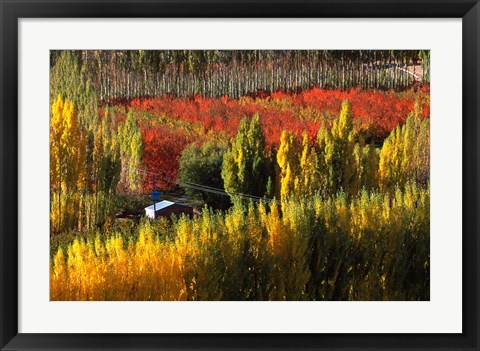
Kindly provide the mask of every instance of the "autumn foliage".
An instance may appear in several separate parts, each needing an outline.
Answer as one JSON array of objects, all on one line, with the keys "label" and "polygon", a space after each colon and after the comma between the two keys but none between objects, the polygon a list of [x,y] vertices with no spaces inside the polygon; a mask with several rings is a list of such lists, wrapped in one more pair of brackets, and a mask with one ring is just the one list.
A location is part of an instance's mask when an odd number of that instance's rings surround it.
[{"label": "autumn foliage", "polygon": [[164,220],[157,223],[144,223],[139,226],[137,239],[127,239],[118,232],[105,237],[99,235],[92,240],[77,239],[65,249],[58,250],[51,262],[51,300],[165,300],[169,301],[186,300],[195,301],[236,300],[429,300],[429,190],[418,189],[414,184],[409,184],[403,189],[398,189],[393,196],[362,192],[351,203],[341,194],[325,202],[317,195],[307,201],[286,201],[282,215],[276,203],[243,206],[240,202],[225,213],[204,210],[201,216],[194,219],[180,218],[169,228]]},{"label": "autumn foliage", "polygon": [[[364,139],[382,142],[397,125],[405,123],[408,114],[413,111],[417,101],[420,117],[429,118],[430,110],[429,86],[425,85],[419,91],[411,90],[400,92],[353,89],[345,90],[331,90],[315,88],[296,94],[286,93],[279,91],[272,94],[263,94],[258,97],[243,97],[235,100],[225,97],[217,99],[204,97],[176,98],[169,96],[118,101],[112,101],[110,108],[115,109],[119,120],[125,120],[127,111],[133,109],[139,117],[145,148],[143,159],[143,164],[148,170],[161,175],[158,181],[161,189],[169,189],[174,185],[178,170],[178,160],[183,148],[190,143],[217,139],[222,137],[229,139],[235,136],[241,120],[246,117],[250,119],[258,113],[265,140],[266,149],[278,148],[282,130],[287,130],[300,137],[304,131],[312,142],[315,138],[321,125],[330,130],[334,119],[338,116],[343,101],[348,100],[352,106],[353,125],[356,133],[361,133]],[[150,187],[147,181],[144,186]]]},{"label": "autumn foliage", "polygon": [[[216,211],[205,207],[201,215],[192,219],[185,216],[154,222],[145,221],[136,228],[137,235],[128,237],[121,231],[114,231],[88,239],[77,239],[57,251],[51,261],[51,299],[56,300],[188,300],[198,301],[221,300],[429,300],[429,272],[430,186],[424,170],[428,168],[429,119],[422,119],[418,105],[407,117],[406,123],[392,130],[378,154],[360,140],[355,143],[352,122],[352,105],[344,100],[339,116],[333,121],[331,130],[320,128],[313,146],[305,132],[301,143],[297,143],[293,133],[283,130],[276,160],[279,171],[280,201],[261,201],[257,204],[234,198],[234,206],[226,211]],[[263,144],[254,141],[263,140],[257,115],[250,123],[243,121],[230,151],[232,166],[225,166],[229,158],[224,159],[222,177],[228,186],[240,186],[239,191],[245,191],[253,182],[247,180],[250,156],[257,166]],[[152,138],[147,144],[158,146]],[[176,135],[166,134],[173,140]],[[177,138],[178,143],[187,141]]]},{"label": "autumn foliage", "polygon": [[[347,61],[364,56],[353,51],[322,51],[325,60],[340,63],[328,71],[319,61],[311,60],[313,52],[264,54],[263,62],[286,55],[297,68],[290,71],[288,61],[281,66],[290,76],[261,74],[271,82],[291,89],[272,92],[253,88],[268,84],[257,75],[262,67],[256,52],[157,52],[153,55],[140,51],[103,53],[89,62],[104,58],[139,60],[133,75],[124,61],[118,71],[126,80],[110,82],[106,75],[95,77],[93,69],[75,52],[60,53],[52,70],[50,130],[50,296],[51,300],[148,300],[185,301],[250,300],[430,300],[430,95],[428,83],[407,89],[405,77],[392,75],[389,52],[383,52],[384,68],[375,62]],[[142,215],[152,189],[161,190],[161,197],[190,206],[190,214],[152,219]],[[173,60],[164,71],[179,74],[150,82],[155,75],[145,69],[140,80],[138,67],[156,65],[143,59],[168,56]],[[210,76],[210,86],[194,76],[211,66],[195,66],[210,61],[227,65],[236,81],[223,81],[222,72]],[[197,91],[211,92],[232,91],[232,95],[216,98],[185,94]],[[163,93],[153,97],[125,99],[145,91],[154,92],[161,85]],[[318,79],[326,84],[296,88],[298,82],[305,82]],[[389,90],[349,88],[365,86],[388,86]],[[390,53],[401,58],[408,65],[406,52]],[[242,73],[237,67],[249,67],[246,62],[257,64]],[[345,75],[344,65],[357,69]],[[178,94],[164,93],[173,85]],[[336,81],[336,89],[321,89]],[[101,88],[99,98],[93,86]],[[389,83],[397,81],[395,91]]]}]

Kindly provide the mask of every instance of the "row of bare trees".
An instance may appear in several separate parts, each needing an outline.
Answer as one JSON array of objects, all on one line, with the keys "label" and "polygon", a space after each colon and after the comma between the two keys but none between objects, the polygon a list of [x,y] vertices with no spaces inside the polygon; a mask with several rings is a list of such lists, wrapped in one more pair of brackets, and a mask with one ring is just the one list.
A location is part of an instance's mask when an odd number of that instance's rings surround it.
[{"label": "row of bare trees", "polygon": [[[262,91],[271,92],[281,89],[288,91],[302,90],[314,86],[344,89],[354,87],[401,90],[417,82],[429,81],[429,52],[416,50],[114,50],[82,50],[74,53],[85,70],[100,96],[101,101],[116,98],[130,98],[144,96],[160,96],[168,94],[184,97],[194,95],[217,97],[227,95],[233,98]],[[51,51],[51,61],[52,67],[60,55],[60,51]]]}]

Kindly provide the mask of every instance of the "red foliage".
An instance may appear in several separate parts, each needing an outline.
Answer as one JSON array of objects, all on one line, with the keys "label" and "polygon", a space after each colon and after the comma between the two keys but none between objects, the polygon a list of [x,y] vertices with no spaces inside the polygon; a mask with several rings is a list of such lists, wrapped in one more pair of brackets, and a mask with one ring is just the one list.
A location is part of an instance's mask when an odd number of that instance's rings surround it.
[{"label": "red foliage", "polygon": [[[191,142],[182,131],[170,129],[160,125],[148,126],[148,128],[142,125],[142,132],[144,140],[144,150],[143,163],[149,172],[156,174],[156,184],[159,189],[170,189],[175,185],[178,169],[178,162],[181,152],[187,144]],[[145,186],[148,191],[151,187],[151,179],[147,175],[144,181]]]},{"label": "red foliage", "polygon": [[[296,102],[305,106],[309,106],[322,111],[327,111],[334,115],[338,114],[343,100],[349,100],[352,105],[352,111],[358,127],[371,136],[381,139],[385,138],[397,125],[405,122],[408,115],[414,108],[415,98],[415,94],[408,93],[383,92],[372,90],[351,89],[347,91],[331,90],[318,89],[317,87],[303,93],[296,98]],[[429,117],[429,88],[420,91],[417,95],[422,103],[424,117]]]},{"label": "red foliage", "polygon": [[[384,139],[399,123],[404,123],[409,113],[413,110],[415,101],[419,101],[425,118],[429,118],[430,109],[429,85],[399,93],[371,90],[351,89],[346,91],[315,88],[290,94],[279,90],[271,94],[262,91],[249,97],[231,99],[225,96],[218,99],[194,96],[190,98],[176,98],[172,96],[133,99],[129,102],[117,101],[118,105],[142,111],[154,116],[166,116],[171,119],[202,126],[205,133],[212,130],[214,135],[222,131],[232,138],[236,133],[239,122],[243,117],[251,118],[255,113],[259,113],[268,148],[277,147],[283,129],[289,130],[299,135],[305,130],[313,140],[322,122],[328,127],[332,119],[338,115],[343,100],[349,100],[352,104],[355,125],[367,138]],[[142,120],[142,131],[144,138],[144,163],[150,172],[164,175],[157,185],[165,189],[174,186],[178,168],[178,160],[182,150],[187,144],[197,140],[181,128],[176,129],[158,124],[153,117],[148,123]],[[119,120],[123,119],[121,115],[116,115]]]},{"label": "red foliage", "polygon": [[[310,133],[312,128],[318,128],[319,122],[315,122],[304,115],[300,115],[299,108],[315,110],[324,115],[337,116],[343,100],[349,100],[352,104],[356,126],[375,138],[383,139],[400,123],[404,123],[409,113],[413,110],[415,98],[419,98],[422,105],[424,117],[429,117],[429,86],[424,86],[417,92],[412,90],[400,93],[371,90],[351,89],[346,91],[315,88],[296,94],[290,94],[280,91],[267,95],[263,91],[258,93],[256,98],[234,100],[223,97],[219,99],[196,97],[185,99],[179,99],[172,97],[163,97],[131,100],[130,106],[138,110],[144,110],[154,114],[160,114],[184,120],[189,122],[202,124],[206,130],[225,131],[231,135],[235,134],[239,121],[244,117],[250,118],[256,113],[260,114],[269,145],[276,144],[280,133],[277,129],[289,129],[295,132],[305,130]],[[278,108],[273,102],[287,101],[287,108]]]}]

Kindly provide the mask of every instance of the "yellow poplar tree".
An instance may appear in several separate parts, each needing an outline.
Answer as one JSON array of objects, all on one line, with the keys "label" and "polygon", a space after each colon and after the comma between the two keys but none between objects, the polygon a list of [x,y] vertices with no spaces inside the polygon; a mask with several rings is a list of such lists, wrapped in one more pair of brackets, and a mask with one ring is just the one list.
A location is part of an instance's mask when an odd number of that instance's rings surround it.
[{"label": "yellow poplar tree", "polygon": [[429,118],[422,119],[414,112],[408,116],[405,124],[392,131],[385,141],[380,152],[380,157],[378,173],[380,188],[383,192],[393,193],[395,186],[403,187],[409,181],[414,181],[425,186],[428,182],[429,178],[430,160],[430,155]]},{"label": "yellow poplar tree", "polygon": [[321,185],[320,181],[318,156],[316,151],[314,147],[310,147],[308,135],[304,131],[302,141],[302,153],[300,161],[301,175],[302,180],[300,183],[300,188],[297,192],[297,194],[301,194],[311,196],[316,192],[320,190]]},{"label": "yellow poplar tree", "polygon": [[79,191],[84,190],[86,185],[86,139],[82,134],[72,102],[64,101],[60,95],[52,105],[52,113],[50,131],[50,173],[51,189],[56,194],[52,198],[51,214],[52,230],[55,232],[78,223],[74,220],[79,211],[80,195]]},{"label": "yellow poplar tree", "polygon": [[318,152],[317,161],[317,169],[319,181],[319,193],[324,197],[328,196],[329,192],[329,184],[328,179],[329,179],[325,153],[326,145],[330,143],[331,136],[323,124],[322,124],[317,134],[317,148]]},{"label": "yellow poplar tree", "polygon": [[298,147],[293,133],[284,130],[281,135],[279,148],[277,154],[277,162],[279,167],[280,173],[278,178],[280,182],[280,197],[282,204],[289,197],[294,189],[295,179],[298,174],[299,176],[300,164],[298,156]]},{"label": "yellow poplar tree", "polygon": [[337,193],[340,189],[344,190],[346,194],[350,195],[355,191],[356,181],[356,162],[354,152],[354,140],[352,118],[352,108],[350,102],[343,101],[339,117],[333,123],[329,138],[326,138],[325,153],[325,159],[328,177],[328,183],[331,194]]}]

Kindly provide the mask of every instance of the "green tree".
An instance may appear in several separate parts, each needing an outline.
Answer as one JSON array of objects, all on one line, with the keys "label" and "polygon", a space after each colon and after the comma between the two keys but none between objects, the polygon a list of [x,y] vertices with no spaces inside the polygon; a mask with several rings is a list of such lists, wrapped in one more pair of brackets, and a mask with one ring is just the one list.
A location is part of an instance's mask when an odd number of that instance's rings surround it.
[{"label": "green tree", "polygon": [[[92,83],[88,76],[93,73],[87,66],[87,62],[82,63],[82,53],[79,51],[65,51],[51,51],[50,96],[51,105],[53,106],[57,97],[60,96],[66,101],[72,103],[75,108],[76,122],[79,132],[82,137],[82,143],[76,145],[79,151],[85,154],[85,161],[82,165],[82,172],[84,176],[83,186],[78,188],[74,196],[78,201],[78,213],[74,216],[78,217],[78,229],[82,230],[86,227],[90,227],[94,222],[96,204],[91,195],[96,192],[94,185],[97,183],[93,151],[94,153],[95,138],[97,131],[101,126],[98,110],[98,100],[96,92]],[[51,146],[55,148],[55,140],[51,138],[50,142]],[[56,124],[55,117],[52,117],[51,125]],[[52,182],[51,187],[56,186]],[[70,204],[74,203],[70,200]]]},{"label": "green tree", "polygon": [[100,126],[96,131],[94,148],[93,153],[95,187],[94,198],[94,218],[93,223],[98,225],[103,223],[106,218],[112,214],[113,209],[112,205],[116,190],[117,185],[120,179],[121,164],[120,153],[120,148],[119,141],[117,137],[117,121],[114,114],[110,113],[107,107],[104,117]]},{"label": "green tree", "polygon": [[61,52],[58,58],[56,59],[50,75],[50,100],[53,104],[53,100],[60,96],[74,104],[78,119],[81,127],[86,130],[91,130],[97,127],[98,121],[98,100],[96,92],[91,81],[88,76],[87,67],[82,64],[81,56],[79,51],[72,51],[66,50]]},{"label": "green tree", "polygon": [[317,152],[315,148],[310,146],[310,141],[307,134],[304,131],[302,141],[302,152],[300,160],[300,165],[301,171],[300,180],[297,182],[299,187],[296,191],[297,194],[302,195],[312,196],[321,189],[321,180],[319,172],[319,162]]},{"label": "green tree", "polygon": [[328,138],[326,138],[325,155],[325,159],[328,176],[328,182],[329,188],[332,194],[337,193],[341,188],[348,194],[353,194],[357,189],[356,163],[354,151],[355,144],[354,139],[352,119],[352,108],[350,102],[343,101],[339,117],[334,122]]},{"label": "green tree", "polygon": [[393,193],[397,185],[402,187],[409,181],[413,181],[424,186],[429,182],[430,156],[430,126],[428,118],[422,119],[417,107],[408,117],[405,124],[392,131],[385,141],[380,152],[380,156],[378,174],[381,191]]},{"label": "green tree", "polygon": [[257,113],[250,122],[245,118],[241,120],[238,129],[237,134],[231,146],[226,152],[224,157],[221,176],[224,182],[225,190],[230,193],[240,193],[263,197],[267,190],[269,161],[265,153],[265,139],[260,124],[260,120]]},{"label": "green tree", "polygon": [[207,142],[201,146],[194,144],[187,146],[183,151],[180,158],[177,182],[185,188],[186,193],[192,196],[200,197],[206,204],[214,208],[220,208],[224,209],[228,207],[230,203],[228,197],[223,196],[208,192],[195,190],[188,186],[188,183],[199,184],[221,189],[224,189],[224,183],[221,175],[222,171],[223,158],[226,150],[226,146],[219,144],[215,144],[212,142]]},{"label": "green tree", "polygon": [[141,131],[136,119],[133,109],[128,112],[125,122],[118,127],[118,134],[120,143],[121,175],[121,183],[131,191],[137,191],[141,186],[140,181],[141,179],[138,175],[138,171],[141,166],[141,162],[143,154],[143,139]]}]

